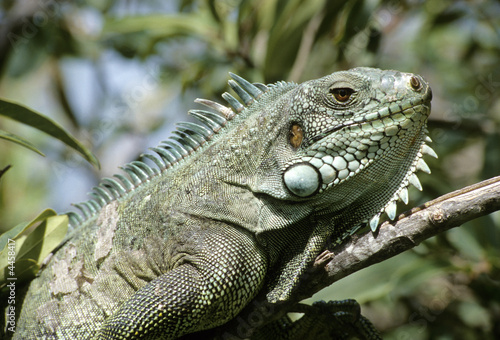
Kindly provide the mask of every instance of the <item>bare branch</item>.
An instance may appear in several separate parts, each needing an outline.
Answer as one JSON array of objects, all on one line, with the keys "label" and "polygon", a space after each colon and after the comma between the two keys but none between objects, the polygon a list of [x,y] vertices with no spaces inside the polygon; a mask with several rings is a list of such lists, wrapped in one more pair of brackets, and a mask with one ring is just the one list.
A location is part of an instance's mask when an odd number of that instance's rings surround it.
[{"label": "bare branch", "polygon": [[386,222],[382,224],[377,235],[373,235],[370,231],[364,233],[335,248],[320,255],[316,261],[314,277],[308,277],[308,282],[304,282],[297,297],[300,300],[311,295],[334,282],[359,270],[392,257],[416,246],[427,239],[452,228],[457,227],[468,221],[491,213],[500,209],[500,176],[499,176],[447,194],[402,214],[393,222]]}]

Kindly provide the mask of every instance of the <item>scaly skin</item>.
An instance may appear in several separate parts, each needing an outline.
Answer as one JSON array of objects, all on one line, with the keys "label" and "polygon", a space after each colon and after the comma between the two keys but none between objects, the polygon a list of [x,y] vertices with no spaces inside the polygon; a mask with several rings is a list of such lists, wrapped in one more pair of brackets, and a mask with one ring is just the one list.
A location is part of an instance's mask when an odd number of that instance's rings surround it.
[{"label": "scaly skin", "polygon": [[158,149],[157,170],[136,162],[128,166],[129,179],[105,180],[94,192],[94,199],[81,205],[82,215],[70,214],[75,229],[30,286],[22,307],[14,339],[173,339],[189,333],[218,326],[230,320],[262,290],[270,303],[288,299],[301,275],[328,242],[339,243],[368,220],[376,227],[379,215],[385,210],[391,216],[398,198],[405,200],[407,184],[418,185],[414,171],[427,168],[421,159],[423,152],[432,153],[425,143],[426,123],[430,110],[431,93],[428,84],[417,75],[366,68],[356,68],[300,84],[280,83],[266,87],[260,84],[252,85],[237,77],[229,84],[239,92],[245,106],[224,94],[232,108],[201,101],[219,112],[193,111],[208,127],[180,127],[180,143]]}]

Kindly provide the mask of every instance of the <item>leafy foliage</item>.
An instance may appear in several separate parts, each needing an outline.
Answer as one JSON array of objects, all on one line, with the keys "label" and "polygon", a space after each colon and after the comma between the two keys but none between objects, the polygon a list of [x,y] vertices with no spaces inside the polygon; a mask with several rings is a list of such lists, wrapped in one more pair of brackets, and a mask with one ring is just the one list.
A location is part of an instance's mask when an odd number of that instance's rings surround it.
[{"label": "leafy foliage", "polygon": [[[14,276],[10,273],[10,263],[15,257],[15,272],[16,282],[21,283],[33,278],[47,257],[55,247],[59,245],[66,235],[68,224],[68,217],[65,215],[57,215],[55,211],[48,209],[40,213],[40,214],[28,223],[21,223],[0,236],[0,290],[4,289],[8,282],[7,278]],[[11,244],[14,249],[11,249]]]},{"label": "leafy foliage", "polygon": [[[0,96],[54,115],[54,120],[72,128],[85,143],[90,143],[104,166],[100,173],[84,167],[54,145],[39,142],[36,136],[27,139],[50,157],[51,166],[35,154],[30,160],[3,141],[0,150],[0,169],[11,163],[17,170],[5,172],[0,183],[0,213],[4,231],[23,220],[27,220],[49,203],[69,207],[71,187],[58,192],[55,187],[73,173],[85,170],[85,176],[96,179],[114,172],[116,167],[134,158],[147,147],[166,137],[173,121],[185,119],[184,100],[191,102],[197,96],[215,99],[226,89],[227,72],[232,71],[254,81],[269,82],[280,80],[303,81],[342,69],[358,66],[372,66],[420,73],[430,82],[434,92],[433,110],[428,127],[440,160],[428,160],[434,174],[420,176],[424,189],[422,193],[412,192],[410,205],[417,205],[439,195],[500,173],[500,4],[495,0],[467,1],[313,0],[309,1],[247,0],[120,1],[34,2],[19,0],[0,3],[0,46]],[[364,314],[374,321],[386,339],[413,338],[494,339],[500,337],[500,235],[500,217],[496,214],[478,220],[426,242],[414,250],[350,276],[313,298],[332,299],[356,298],[363,303]],[[18,126],[7,125],[3,130],[19,136]],[[55,171],[29,172],[35,164]],[[158,139],[145,141],[151,135]]]},{"label": "leafy foliage", "polygon": [[[9,102],[4,100],[0,100],[0,116],[4,116],[33,127],[48,134],[64,143],[68,146],[81,153],[84,158],[96,167],[99,167],[99,162],[95,156],[84,146],[67,132],[58,124],[42,114],[35,112],[21,105]],[[21,145],[43,156],[45,155],[31,143],[25,139],[5,131],[0,131],[0,139],[5,139]]]}]

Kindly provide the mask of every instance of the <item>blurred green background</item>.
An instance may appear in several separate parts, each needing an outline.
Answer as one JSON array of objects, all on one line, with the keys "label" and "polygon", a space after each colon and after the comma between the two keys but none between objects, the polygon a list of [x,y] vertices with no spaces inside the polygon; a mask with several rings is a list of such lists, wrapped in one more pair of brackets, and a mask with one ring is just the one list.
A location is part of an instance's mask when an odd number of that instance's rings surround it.
[{"label": "blurred green background", "polygon": [[[433,175],[421,174],[424,192],[410,191],[411,207],[458,188],[500,174],[500,2],[491,0],[449,1],[308,0],[144,1],[134,0],[112,1],[3,0],[0,4],[0,97],[21,103],[47,115],[65,127],[97,155],[103,167],[98,171],[61,143],[33,129],[0,117],[0,128],[28,139],[46,154],[45,158],[17,145],[0,140],[0,167],[13,166],[0,179],[0,232],[31,219],[47,206],[62,212],[72,210],[71,203],[86,200],[86,193],[100,178],[117,172],[117,168],[168,137],[176,122],[190,119],[186,114],[196,96],[218,100],[227,87],[228,71],[234,72],[252,81],[268,83],[283,80],[299,82],[357,66],[388,68],[421,74],[431,83],[434,96],[429,128],[439,160],[428,159]],[[495,213],[425,242],[415,249],[350,276],[317,294],[312,300],[355,298],[362,303],[363,313],[374,322],[386,339],[500,339],[500,214]]]}]

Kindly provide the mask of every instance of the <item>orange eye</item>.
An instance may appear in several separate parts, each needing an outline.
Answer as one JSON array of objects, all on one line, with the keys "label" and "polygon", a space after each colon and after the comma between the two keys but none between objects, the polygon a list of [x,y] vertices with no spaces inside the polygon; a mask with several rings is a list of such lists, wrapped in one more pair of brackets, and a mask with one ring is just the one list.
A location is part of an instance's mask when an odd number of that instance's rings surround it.
[{"label": "orange eye", "polygon": [[303,130],[300,125],[299,125],[295,123],[291,127],[289,133],[289,141],[291,145],[295,148],[298,148],[301,144],[303,140],[304,133]]},{"label": "orange eye", "polygon": [[330,92],[334,97],[337,102],[342,103],[346,103],[350,98],[354,90],[353,90],[349,88],[333,88],[335,89],[331,89]]}]

